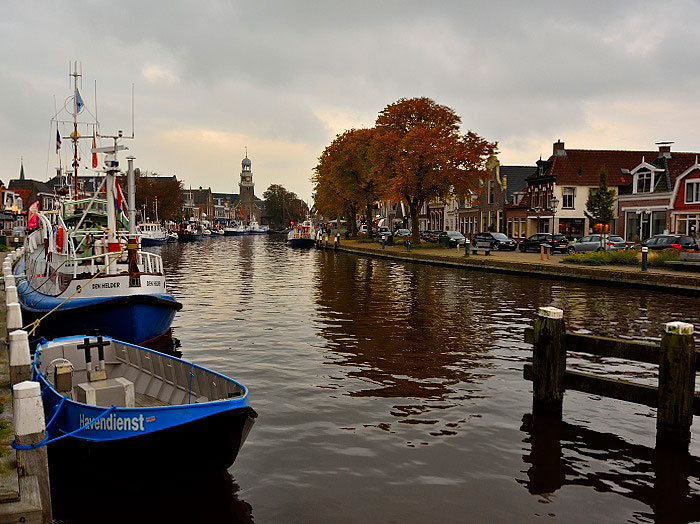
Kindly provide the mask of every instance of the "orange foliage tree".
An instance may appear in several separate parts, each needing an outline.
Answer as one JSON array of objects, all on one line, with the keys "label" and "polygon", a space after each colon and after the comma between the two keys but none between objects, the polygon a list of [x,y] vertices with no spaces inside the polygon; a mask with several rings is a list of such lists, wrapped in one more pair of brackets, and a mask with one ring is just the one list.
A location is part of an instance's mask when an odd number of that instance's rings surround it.
[{"label": "orange foliage tree", "polygon": [[351,129],[337,136],[330,145],[325,148],[316,167],[314,176],[316,208],[325,215],[332,216],[346,215],[352,236],[357,234],[356,216],[359,210],[365,209],[368,219],[368,231],[371,236],[371,214],[372,206],[379,196],[377,179],[373,174],[371,154],[373,146],[373,129]]},{"label": "orange foliage tree", "polygon": [[418,213],[424,204],[434,198],[446,198],[451,195],[464,195],[477,189],[478,181],[487,177],[486,160],[496,152],[497,144],[484,139],[472,131],[462,135],[460,129],[461,119],[452,108],[438,104],[429,98],[422,98],[402,99],[389,105],[379,113],[376,123],[375,147],[373,151],[374,169],[384,190],[384,195],[389,198],[404,201],[409,208],[412,227],[412,242],[419,243]]}]

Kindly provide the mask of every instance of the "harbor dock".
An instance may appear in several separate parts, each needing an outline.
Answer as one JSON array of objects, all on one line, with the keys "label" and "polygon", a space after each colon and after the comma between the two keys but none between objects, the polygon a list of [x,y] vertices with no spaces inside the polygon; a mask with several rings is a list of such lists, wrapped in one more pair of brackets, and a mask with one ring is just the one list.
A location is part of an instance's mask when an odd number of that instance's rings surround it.
[{"label": "harbor dock", "polygon": [[496,251],[487,256],[482,254],[471,254],[466,257],[463,249],[450,249],[434,246],[408,249],[402,245],[384,246],[377,242],[361,242],[343,239],[336,248],[333,243],[321,244],[322,248],[396,261],[435,265],[444,267],[463,268],[497,273],[530,276],[547,279],[574,281],[666,291],[678,292],[691,295],[700,295],[700,273],[658,268],[650,268],[646,273],[636,266],[586,266],[564,263],[561,255],[551,255],[549,259],[542,260],[538,254]]}]

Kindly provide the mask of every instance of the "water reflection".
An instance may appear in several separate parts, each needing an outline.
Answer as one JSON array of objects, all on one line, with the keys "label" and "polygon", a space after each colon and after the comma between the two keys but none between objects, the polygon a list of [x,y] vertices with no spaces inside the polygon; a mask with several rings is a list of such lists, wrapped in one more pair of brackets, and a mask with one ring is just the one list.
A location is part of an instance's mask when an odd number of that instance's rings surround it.
[{"label": "water reflection", "polygon": [[53,511],[55,522],[69,524],[152,523],[189,523],[204,522],[216,524],[249,524],[254,522],[251,504],[240,499],[238,493],[240,488],[228,471],[216,471],[187,476],[187,465],[183,464],[183,475],[175,478],[160,476],[142,477],[148,474],[146,464],[143,471],[134,473],[134,478],[116,479],[107,472],[77,478],[66,471],[62,473],[53,468],[51,472]]},{"label": "water reflection", "polygon": [[673,452],[628,443],[620,437],[609,433],[598,432],[552,418],[527,414],[523,416],[521,429],[526,435],[522,441],[530,446],[523,449],[523,462],[529,465],[526,479],[517,479],[531,494],[539,496],[542,502],[551,502],[557,491],[567,486],[583,486],[591,488],[598,492],[613,492],[625,497],[639,501],[649,506],[653,512],[642,512],[635,515],[639,521],[691,522],[700,519],[700,495],[691,492],[690,485],[700,482],[700,461],[686,452]]}]

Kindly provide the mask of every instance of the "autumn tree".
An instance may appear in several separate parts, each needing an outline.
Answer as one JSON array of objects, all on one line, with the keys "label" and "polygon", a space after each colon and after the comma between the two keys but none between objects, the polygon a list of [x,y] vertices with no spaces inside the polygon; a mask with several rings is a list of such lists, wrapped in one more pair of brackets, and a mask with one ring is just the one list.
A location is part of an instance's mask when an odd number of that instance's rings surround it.
[{"label": "autumn tree", "polygon": [[263,194],[263,198],[265,202],[265,215],[267,220],[272,224],[279,227],[285,227],[291,222],[298,222],[303,221],[308,213],[308,205],[294,193],[287,190],[282,186],[278,184],[271,184]]},{"label": "autumn tree", "polygon": [[461,119],[452,108],[438,104],[429,98],[402,99],[388,106],[380,112],[376,122],[376,146],[374,154],[375,169],[388,197],[405,202],[409,209],[412,227],[412,242],[419,243],[418,213],[424,204],[434,198],[446,198],[451,195],[464,194],[477,189],[478,181],[487,177],[486,161],[496,150],[497,143],[489,142],[472,131],[462,135],[460,129]]},{"label": "autumn tree", "polygon": [[373,143],[373,129],[352,129],[336,136],[330,145],[325,148],[316,167],[314,176],[316,207],[322,214],[329,216],[346,216],[352,237],[357,234],[356,216],[359,210],[365,210],[368,218],[368,230],[371,236],[371,212],[374,202],[378,196],[378,185],[373,173],[371,154]]}]

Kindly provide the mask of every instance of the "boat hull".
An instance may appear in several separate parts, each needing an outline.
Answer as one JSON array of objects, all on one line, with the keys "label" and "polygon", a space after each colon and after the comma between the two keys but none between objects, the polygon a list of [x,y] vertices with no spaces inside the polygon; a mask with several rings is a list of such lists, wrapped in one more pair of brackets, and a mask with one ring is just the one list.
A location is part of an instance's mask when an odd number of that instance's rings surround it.
[{"label": "boat hull", "polygon": [[[228,468],[233,464],[245,439],[257,416],[252,407],[246,407],[209,416],[195,421],[156,432],[120,440],[108,441],[92,441],[69,437],[49,446],[50,469],[70,470],[72,475],[79,473],[88,473],[101,465],[109,464],[110,475],[129,476],[148,468],[155,476],[162,476],[164,471],[180,471],[185,467],[189,470],[212,470]],[[185,450],[205,449],[184,466],[180,458]],[[83,471],[75,471],[76,467]]]},{"label": "boat hull", "polygon": [[144,246],[152,246],[165,244],[168,240],[168,238],[167,237],[159,238],[154,238],[142,237],[141,240],[141,245]]},{"label": "boat hull", "polygon": [[[48,339],[85,333],[93,333],[97,330],[104,335],[135,344],[144,344],[160,337],[168,331],[176,313],[183,306],[169,295],[160,296],[150,295],[132,295],[113,298],[75,299],[41,321],[38,331],[40,335]],[[43,301],[41,309],[29,307],[20,293],[20,303],[25,324],[40,318],[62,301],[53,297]]]},{"label": "boat hull", "polygon": [[289,245],[294,248],[310,248],[314,246],[316,242],[312,239],[306,238],[295,238],[293,239],[288,239]]},{"label": "boat hull", "polygon": [[186,233],[178,232],[178,241],[181,242],[187,242],[198,241],[203,239],[203,234],[190,233]]}]

